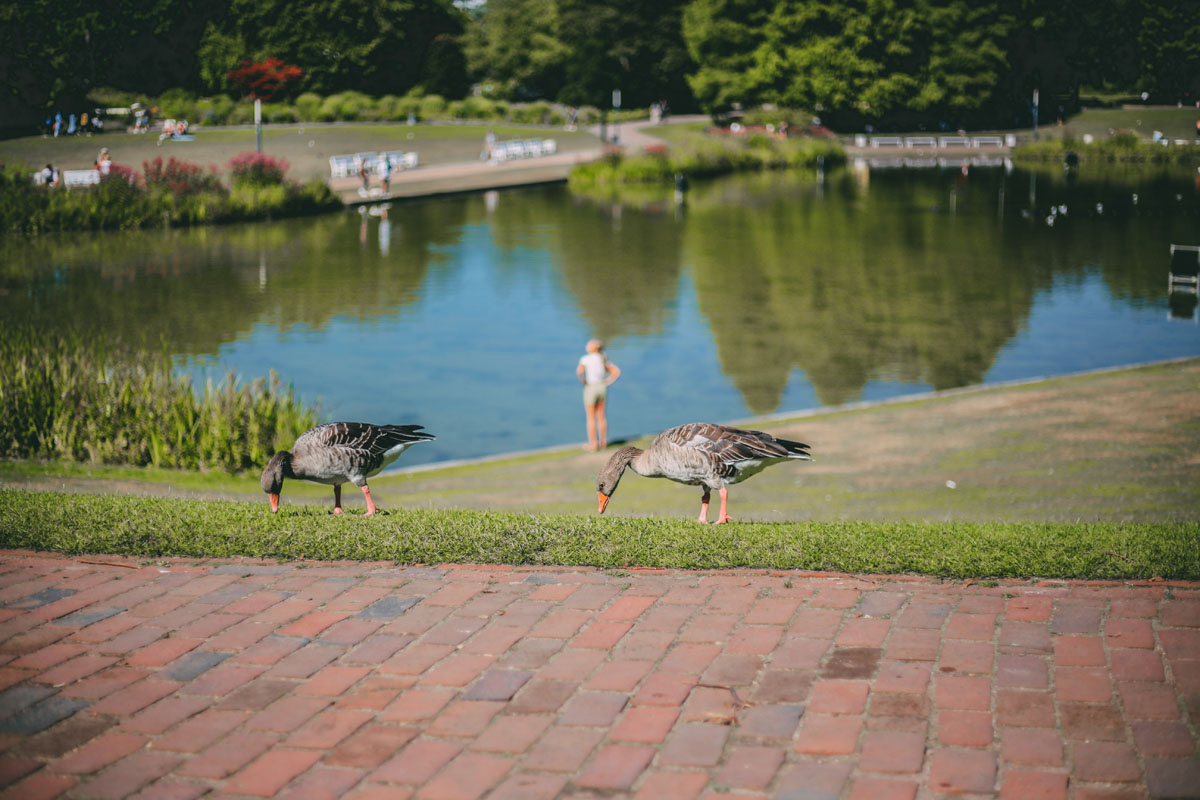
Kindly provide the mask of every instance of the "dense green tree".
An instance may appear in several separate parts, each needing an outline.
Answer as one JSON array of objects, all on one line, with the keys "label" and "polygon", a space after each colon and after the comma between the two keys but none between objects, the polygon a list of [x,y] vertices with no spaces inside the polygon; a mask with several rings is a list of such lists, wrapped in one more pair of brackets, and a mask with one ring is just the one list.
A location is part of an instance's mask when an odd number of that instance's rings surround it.
[{"label": "dense green tree", "polygon": [[426,91],[461,97],[468,87],[459,43],[466,16],[448,0],[335,0],[319,3],[305,3],[294,0],[231,0],[228,13],[208,25],[201,47],[201,71],[210,89],[227,90],[224,75],[244,59],[279,58],[304,70],[302,89],[326,93],[352,89],[372,94],[401,94],[420,84]]},{"label": "dense green tree", "polygon": [[1200,3],[1195,0],[1174,0],[1170,2],[1144,0],[1136,37],[1139,66],[1139,88],[1149,92],[1158,102],[1194,102],[1200,98]]},{"label": "dense green tree", "polygon": [[491,87],[489,93],[505,99],[520,100],[556,97],[564,82],[563,72],[569,55],[569,49],[560,36],[560,18],[557,0],[490,0],[472,24],[468,34],[467,55],[471,73],[480,83]]}]

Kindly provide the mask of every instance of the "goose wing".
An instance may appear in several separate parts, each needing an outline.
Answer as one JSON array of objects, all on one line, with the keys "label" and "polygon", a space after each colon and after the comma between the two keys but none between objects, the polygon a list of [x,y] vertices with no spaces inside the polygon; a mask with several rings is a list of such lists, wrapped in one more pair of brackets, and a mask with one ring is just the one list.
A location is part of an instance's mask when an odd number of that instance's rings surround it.
[{"label": "goose wing", "polygon": [[723,477],[729,477],[750,462],[767,463],[785,459],[796,459],[811,460],[807,444],[780,439],[761,431],[745,430],[708,423],[693,423],[676,427],[659,435],[664,447],[699,453],[711,464],[715,472]]},{"label": "goose wing", "polygon": [[357,476],[370,475],[413,443],[436,439],[433,435],[423,431],[420,425],[375,425],[357,422],[336,422],[322,425],[312,429],[298,438],[293,448],[294,457],[302,460],[307,472],[327,475],[342,474],[353,480]]}]

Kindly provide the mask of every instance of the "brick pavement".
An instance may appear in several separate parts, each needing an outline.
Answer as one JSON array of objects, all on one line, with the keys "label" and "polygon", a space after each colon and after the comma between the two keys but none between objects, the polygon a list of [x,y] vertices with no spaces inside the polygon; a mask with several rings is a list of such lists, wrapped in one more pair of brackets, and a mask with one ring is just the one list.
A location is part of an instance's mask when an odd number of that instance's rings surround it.
[{"label": "brick pavement", "polygon": [[801,573],[566,570],[484,566],[402,567],[379,563],[293,564],[167,561],[146,565],[111,557],[77,559],[11,551],[0,554],[0,782],[2,798],[425,798],[662,798],[909,799],[941,796],[1092,800],[1200,796],[1200,584],[1039,582],[979,583]]}]

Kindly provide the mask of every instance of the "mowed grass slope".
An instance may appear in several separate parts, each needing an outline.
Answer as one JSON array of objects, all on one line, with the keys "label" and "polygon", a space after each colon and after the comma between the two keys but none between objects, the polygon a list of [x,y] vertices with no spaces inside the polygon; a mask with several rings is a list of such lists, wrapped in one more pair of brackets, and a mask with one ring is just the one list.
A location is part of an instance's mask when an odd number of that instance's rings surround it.
[{"label": "mowed grass slope", "polygon": [[330,517],[331,489],[293,480],[284,484],[284,510],[271,516],[255,475],[235,476],[121,468],[7,463],[0,469],[0,546],[79,552],[126,553],[150,558],[164,555],[393,560],[405,563],[475,562],[628,567],[812,569],[881,573],[914,572],[949,577],[1200,578],[1200,358],[1187,361],[812,414],[758,425],[812,444],[817,462],[779,465],[730,490],[733,525],[698,526],[699,489],[627,474],[604,517],[597,516],[594,479],[607,456],[571,449],[381,476],[372,480],[372,493],[388,514],[364,520],[359,493],[346,488],[347,518]]}]

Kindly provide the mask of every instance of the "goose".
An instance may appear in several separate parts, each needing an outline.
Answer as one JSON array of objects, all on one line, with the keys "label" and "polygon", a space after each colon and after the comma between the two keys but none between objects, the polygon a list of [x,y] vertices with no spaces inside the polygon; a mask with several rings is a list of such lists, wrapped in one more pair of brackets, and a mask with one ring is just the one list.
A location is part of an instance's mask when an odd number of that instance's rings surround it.
[{"label": "goose", "polygon": [[698,522],[706,524],[711,489],[718,490],[721,503],[717,525],[729,521],[727,510],[727,487],[747,479],[773,464],[789,460],[812,460],[807,444],[777,438],[761,431],[745,430],[708,423],[691,423],[669,429],[659,434],[645,450],[630,446],[621,448],[615,452],[597,478],[599,513],[603,514],[626,468],[646,477],[664,477],[679,483],[703,486],[703,497]]},{"label": "goose", "polygon": [[366,517],[375,514],[377,510],[366,481],[397,459],[409,447],[419,442],[435,440],[435,436],[422,430],[421,425],[375,425],[358,422],[335,422],[317,426],[297,437],[291,451],[281,451],[274,454],[261,475],[261,488],[268,494],[272,512],[278,511],[281,488],[286,477],[333,485],[335,502],[332,514],[339,515],[343,513],[341,505],[341,484],[351,481],[362,490],[367,506]]}]

